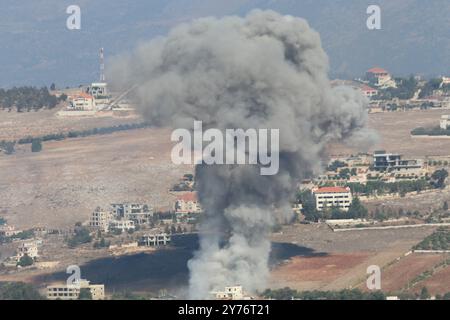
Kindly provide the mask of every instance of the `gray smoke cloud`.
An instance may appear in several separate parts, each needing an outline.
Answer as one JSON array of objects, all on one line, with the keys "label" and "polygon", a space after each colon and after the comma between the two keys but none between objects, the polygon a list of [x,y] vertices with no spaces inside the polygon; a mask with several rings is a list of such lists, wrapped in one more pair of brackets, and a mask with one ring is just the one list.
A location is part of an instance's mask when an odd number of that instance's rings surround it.
[{"label": "gray smoke cloud", "polygon": [[365,127],[367,114],[365,97],[349,87],[331,87],[328,77],[328,58],[321,46],[319,34],[310,28],[306,20],[269,11],[254,10],[245,17],[203,18],[176,27],[165,37],[161,37],[141,45],[134,53],[112,60],[110,79],[114,79],[116,87],[125,89],[137,84],[134,96],[141,112],[147,120],[156,125],[192,129],[194,120],[203,120],[204,131],[208,128],[271,128],[280,130],[280,169],[278,175],[262,176],[258,165],[196,165],[196,178],[199,197],[206,215],[200,230],[200,247],[188,264],[190,272],[189,294],[191,298],[208,298],[211,290],[223,290],[224,286],[241,284],[249,293],[264,289],[269,272],[268,263],[270,248],[269,235],[274,222],[291,218],[290,202],[293,198],[299,181],[308,174],[319,170],[325,146],[332,141],[348,141],[366,143],[370,140],[370,133]]}]

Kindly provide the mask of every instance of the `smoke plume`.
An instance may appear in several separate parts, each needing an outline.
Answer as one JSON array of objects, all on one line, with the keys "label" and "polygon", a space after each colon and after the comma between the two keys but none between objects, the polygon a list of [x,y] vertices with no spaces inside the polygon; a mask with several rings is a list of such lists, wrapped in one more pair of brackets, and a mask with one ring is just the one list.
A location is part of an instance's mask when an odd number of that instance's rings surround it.
[{"label": "smoke plume", "polygon": [[289,219],[291,215],[290,203],[300,180],[308,174],[319,170],[325,147],[330,141],[366,141],[369,134],[365,127],[367,114],[365,97],[348,87],[331,88],[328,76],[328,58],[321,46],[319,34],[310,28],[305,20],[290,16],[283,16],[275,12],[254,10],[245,17],[205,18],[177,26],[165,37],[158,38],[140,46],[134,53],[114,59],[110,79],[115,79],[115,85],[126,89],[137,84],[134,97],[143,115],[154,125],[191,129],[195,120],[202,120],[204,129],[251,128],[280,129],[280,167],[278,175],[262,176],[258,165],[196,165],[196,178],[198,194],[206,215],[200,231],[200,247],[188,264],[190,271],[190,298],[207,298],[212,290],[223,290],[224,286],[240,284],[250,293],[263,289],[269,272],[268,261],[271,246],[268,237],[277,219]]}]

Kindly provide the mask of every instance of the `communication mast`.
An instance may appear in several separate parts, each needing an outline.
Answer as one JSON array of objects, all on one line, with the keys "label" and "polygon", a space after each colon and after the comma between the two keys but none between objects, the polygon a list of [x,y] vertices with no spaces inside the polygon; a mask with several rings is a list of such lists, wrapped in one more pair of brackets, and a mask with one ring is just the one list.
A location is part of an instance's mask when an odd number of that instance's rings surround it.
[{"label": "communication mast", "polygon": [[100,82],[104,83],[105,81],[106,83],[105,72],[104,74],[105,69],[104,58],[104,50],[102,47],[100,50]]}]

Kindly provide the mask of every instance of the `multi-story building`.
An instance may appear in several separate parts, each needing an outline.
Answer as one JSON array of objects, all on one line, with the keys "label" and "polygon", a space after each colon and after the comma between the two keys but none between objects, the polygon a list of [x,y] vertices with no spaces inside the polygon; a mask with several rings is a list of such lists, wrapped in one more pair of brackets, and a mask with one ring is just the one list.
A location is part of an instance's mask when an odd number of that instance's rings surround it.
[{"label": "multi-story building", "polygon": [[369,69],[366,73],[366,80],[367,80],[374,85],[378,87],[385,88],[392,87],[396,87],[395,81],[392,78],[388,71],[385,70],[381,68],[375,68]]},{"label": "multi-story building", "polygon": [[178,197],[175,203],[175,213],[180,214],[194,213],[198,213],[202,212],[202,209],[197,197],[197,193],[195,192],[188,192],[183,194]]},{"label": "multi-story building", "polygon": [[124,219],[131,220],[135,222],[135,224],[147,224],[153,216],[153,209],[146,204],[130,203],[118,203],[116,204],[111,204],[111,207],[115,215],[119,217],[123,217]]},{"label": "multi-story building", "polygon": [[225,287],[225,291],[216,291],[212,292],[212,296],[213,295],[215,299],[222,300],[240,300],[245,299],[245,298],[242,286],[232,286],[230,287]]},{"label": "multi-story building", "polygon": [[92,227],[97,228],[105,232],[108,232],[110,223],[114,218],[114,214],[110,211],[104,210],[99,207],[97,207],[91,215],[89,222],[89,226]]},{"label": "multi-story building", "polygon": [[352,195],[349,187],[323,187],[317,188],[312,190],[315,198],[316,205],[316,209],[320,211],[326,208],[332,207],[336,207],[344,211],[348,210],[351,204],[352,200]]},{"label": "multi-story building", "polygon": [[132,220],[111,220],[109,223],[109,229],[114,230],[119,230],[123,232],[130,230],[135,230],[135,222]]},{"label": "multi-story building", "polygon": [[393,153],[388,153],[384,150],[374,151],[373,158],[373,166],[374,170],[385,171],[391,172],[394,171],[400,172],[398,171],[420,171],[423,165],[421,160],[411,159],[402,159],[402,155]]},{"label": "multi-story building", "polygon": [[171,240],[171,236],[165,233],[161,233],[159,234],[147,234],[142,236],[139,241],[139,245],[142,246],[150,246],[154,247],[167,245],[169,244]]},{"label": "multi-story building", "polygon": [[74,284],[70,285],[55,285],[47,286],[47,299],[52,300],[74,300],[79,299],[81,289],[87,289],[90,291],[93,300],[103,300],[105,297],[105,292],[104,285],[100,284],[95,285],[91,285],[89,281],[81,279]]},{"label": "multi-story building", "polygon": [[33,259],[39,256],[38,253],[38,246],[37,242],[33,241],[31,242],[25,242],[20,245],[17,249],[17,258],[19,259],[26,255]]}]

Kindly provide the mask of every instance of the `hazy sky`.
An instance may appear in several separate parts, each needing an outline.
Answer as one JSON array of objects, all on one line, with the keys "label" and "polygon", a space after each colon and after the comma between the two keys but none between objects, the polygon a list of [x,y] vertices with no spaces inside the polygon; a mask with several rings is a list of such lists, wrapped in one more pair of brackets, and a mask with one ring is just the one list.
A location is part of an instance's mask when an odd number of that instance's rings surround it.
[{"label": "hazy sky", "polygon": [[[242,15],[254,8],[269,9],[305,18],[321,34],[323,45],[330,57],[332,76],[351,77],[360,75],[367,69],[375,65],[384,67],[399,75],[418,73],[426,75],[450,74],[450,0],[381,0],[375,1],[381,7],[381,30],[368,30],[366,26],[366,7],[374,1],[358,0],[135,0],[131,1],[105,0],[1,0],[0,23],[0,87],[18,85],[48,85],[53,82],[60,86],[76,85],[93,81],[98,78],[98,49],[103,46],[107,57],[134,48],[139,42],[167,32],[174,25],[194,18],[211,15],[220,16],[232,14]],[[66,26],[66,8],[73,3],[81,7],[81,30],[68,30]]]}]

